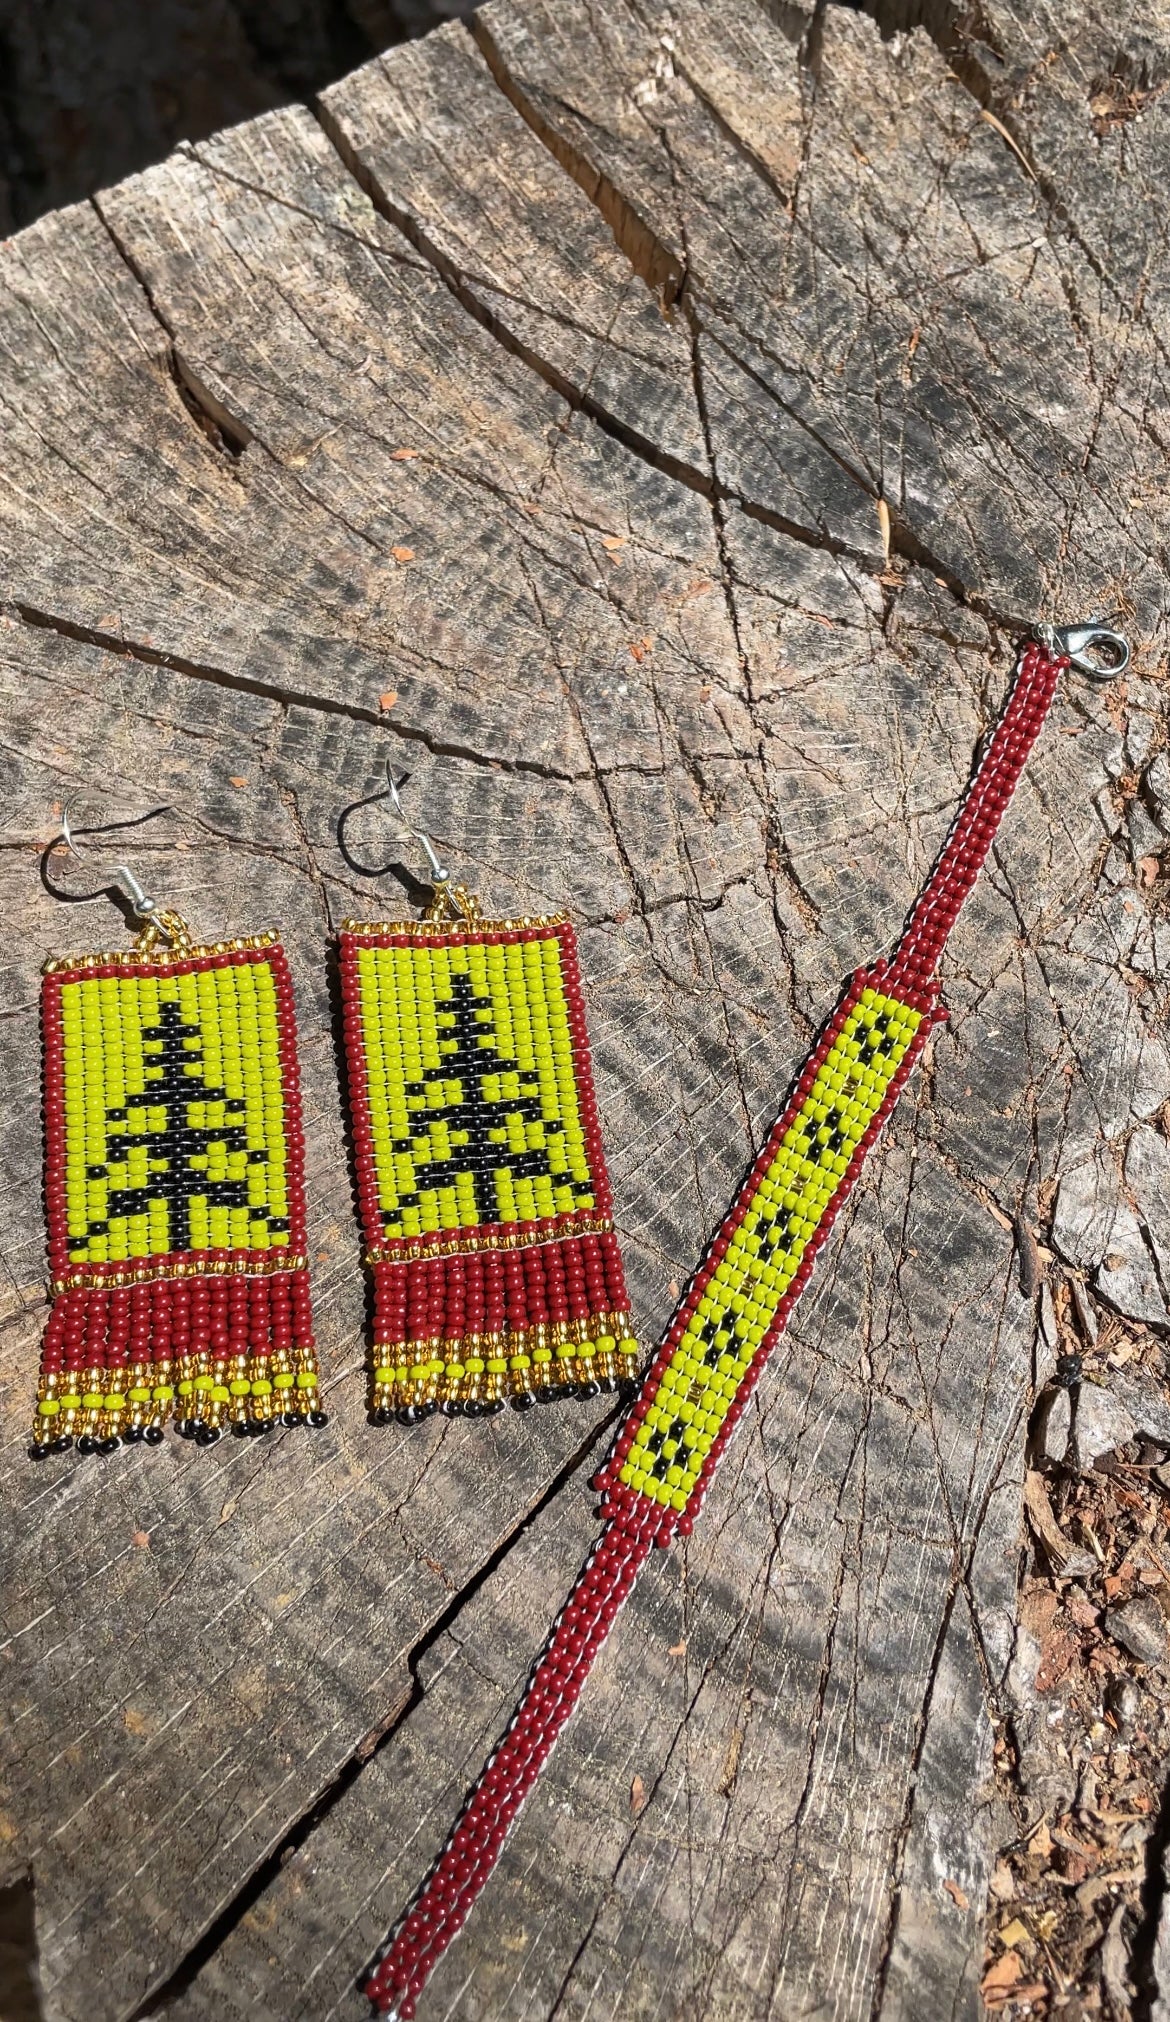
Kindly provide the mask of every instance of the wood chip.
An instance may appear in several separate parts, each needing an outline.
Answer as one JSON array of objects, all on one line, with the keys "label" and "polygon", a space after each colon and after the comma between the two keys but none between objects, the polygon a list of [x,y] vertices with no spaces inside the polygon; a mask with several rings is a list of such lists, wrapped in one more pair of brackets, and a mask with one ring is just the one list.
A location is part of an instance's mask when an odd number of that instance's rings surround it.
[{"label": "wood chip", "polygon": [[1035,173],[1027,158],[1004,124],[989,109],[981,108],[980,117],[998,133],[1016,156],[1030,179],[1035,180]]},{"label": "wood chip", "polygon": [[399,698],[399,692],[394,689],[388,689],[379,695],[379,708],[386,713],[393,708]]},{"label": "wood chip", "polygon": [[1039,1693],[1051,1692],[1067,1677],[1077,1663],[1080,1655],[1080,1639],[1074,1631],[1062,1622],[1054,1626],[1045,1639],[1035,1679],[1035,1689]]},{"label": "wood chip", "polygon": [[636,1818],[644,1809],[648,1800],[644,1781],[640,1774],[635,1774],[632,1780],[630,1790],[630,1808],[632,1815]]},{"label": "wood chip", "polygon": [[1102,1983],[1109,1998],[1110,2009],[1119,2016],[1132,2012],[1131,2005],[1135,1991],[1128,1977],[1128,1948],[1125,1942],[1122,1928],[1127,1912],[1127,1904],[1119,1903],[1112,1916],[1100,1955]]},{"label": "wood chip", "polygon": [[943,1887],[959,1910],[966,1911],[969,1907],[969,1898],[960,1885],[951,1878],[946,1878],[943,1883]]},{"label": "wood chip", "polygon": [[1022,1973],[1022,1961],[1016,1952],[1008,1949],[997,1959],[984,1975],[980,1986],[985,2000],[990,2006],[997,1996],[1001,2002],[1020,1981]]},{"label": "wood chip", "polygon": [[415,552],[412,548],[404,546],[393,546],[390,551],[394,559],[401,564],[409,563],[415,559]]},{"label": "wood chip", "polygon": [[1044,1479],[1038,1471],[1029,1469],[1025,1476],[1025,1505],[1028,1517],[1033,1529],[1052,1557],[1060,1564],[1074,1549],[1058,1524],[1049,1499]]},{"label": "wood chip", "polygon": [[1093,1875],[1077,1888],[1075,1898],[1078,1908],[1083,1912],[1091,1911],[1098,1898],[1107,1892],[1112,1885],[1138,1881],[1143,1870],[1141,1866],[1135,1865],[1127,1868],[1116,1868]]},{"label": "wood chip", "polygon": [[1039,1289],[1044,1274],[1035,1236],[1022,1212],[1017,1212],[1013,1219],[1013,1226],[1017,1255],[1020,1292],[1025,1299],[1033,1299]]},{"label": "wood chip", "polygon": [[738,1773],[744,1738],[744,1729],[737,1725],[730,1738],[719,1786],[720,1792],[723,1796],[729,1796],[734,1788]]},{"label": "wood chip", "polygon": [[879,498],[876,503],[884,565],[888,567],[891,557],[891,547],[892,535],[891,518],[888,505],[884,498]]}]

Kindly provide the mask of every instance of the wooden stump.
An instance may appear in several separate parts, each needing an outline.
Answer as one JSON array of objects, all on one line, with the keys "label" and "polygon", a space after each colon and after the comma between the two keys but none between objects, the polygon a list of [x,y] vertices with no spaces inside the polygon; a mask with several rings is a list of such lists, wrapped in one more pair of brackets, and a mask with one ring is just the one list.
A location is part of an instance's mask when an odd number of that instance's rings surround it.
[{"label": "wooden stump", "polygon": [[[46,2014],[58,2022],[170,2017],[358,2018],[357,1973],[434,1854],[595,1531],[587,1481],[609,1432],[601,1405],[385,1431],[363,1421],[365,1300],[346,1157],[327,951],[336,920],[373,902],[336,850],[335,816],[394,764],[411,771],[410,801],[494,910],[570,908],[579,924],[606,1133],[642,1337],[658,1331],[845,972],[893,941],[1003,694],[1020,623],[1123,609],[1138,654],[1127,688],[1067,683],[945,968],[951,1018],[836,1233],[693,1539],[649,1568],[480,1906],[428,1992],[423,2017],[928,2018],[975,2015],[988,1855],[1003,1827],[988,1776],[1011,1665],[1026,1400],[1052,1347],[1019,1283],[1010,1225],[1018,1217],[1117,1310],[1167,1328],[1165,1219],[1122,1197],[1121,1154],[1167,1102],[1165,834],[1148,770],[1163,741],[1166,341],[1163,229],[1170,40],[1164,12],[985,0],[977,38],[947,24],[892,35],[846,8],[740,0],[497,0],[480,14],[367,66],[307,110],[277,110],[31,228],[2,249],[4,892],[11,939],[1,987],[6,1760],[0,1792],[0,1884],[33,1872]],[[331,1423],[325,1433],[29,1465],[24,1450],[45,1307],[37,1071],[37,971],[48,952],[118,942],[109,908],[54,905],[37,880],[37,851],[72,794],[94,820],[170,808],[129,839],[160,893],[206,935],[280,925],[297,985],[306,1097],[313,1269]]]}]

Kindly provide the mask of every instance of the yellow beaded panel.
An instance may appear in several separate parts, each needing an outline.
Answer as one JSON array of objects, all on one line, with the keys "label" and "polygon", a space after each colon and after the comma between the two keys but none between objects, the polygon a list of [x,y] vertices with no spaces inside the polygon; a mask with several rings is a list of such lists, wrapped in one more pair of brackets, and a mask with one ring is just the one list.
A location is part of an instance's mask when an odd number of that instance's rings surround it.
[{"label": "yellow beaded panel", "polygon": [[657,1393],[620,1472],[620,1479],[668,1508],[684,1509],[740,1384],[865,1131],[885,1100],[891,1081],[921,1021],[921,1013],[867,987],[843,1027],[755,1191],[745,1217],[711,1275],[660,1382]]},{"label": "yellow beaded panel", "polygon": [[558,939],[553,935],[500,945],[470,943],[357,948],[356,959],[367,1075],[367,1097],[384,1239],[413,1238],[440,1231],[530,1221],[595,1207],[595,1196],[581,1120]]},{"label": "yellow beaded panel", "polygon": [[186,974],[131,975],[64,982],[61,991],[66,1147],[66,1210],[71,1263],[106,1263],[208,1249],[266,1251],[289,1244],[289,1214],[279,1025],[272,970],[266,961],[231,964]]}]

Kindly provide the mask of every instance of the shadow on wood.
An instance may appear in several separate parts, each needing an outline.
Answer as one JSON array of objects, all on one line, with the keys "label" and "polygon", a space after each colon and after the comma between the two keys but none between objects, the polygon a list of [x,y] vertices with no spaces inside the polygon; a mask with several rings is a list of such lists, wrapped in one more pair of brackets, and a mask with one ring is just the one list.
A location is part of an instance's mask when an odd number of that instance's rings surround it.
[{"label": "shadow on wood", "polygon": [[[830,1244],[692,1539],[648,1570],[426,2011],[465,2018],[678,2013],[726,2022],[907,2022],[977,2015],[989,1855],[1018,1824],[990,1770],[1011,1720],[1026,1409],[1049,1347],[1012,1252],[1021,1215],[1085,1302],[1169,1332],[1170,1234],[1127,1179],[1169,1101],[1166,833],[1154,815],[1165,724],[1166,389],[1161,197],[1170,163],[1167,32],[1155,9],[1108,29],[1090,6],[986,1],[978,40],[882,32],[857,10],[724,0],[495,0],[478,17],[390,51],[328,89],[319,112],[283,105],[31,226],[0,250],[3,901],[9,936],[0,977],[0,1360],[7,1692],[0,1881],[34,1870],[49,2022],[125,2022],[170,1988],[172,2022],[358,2019],[354,1979],[437,1849],[593,1536],[594,1407],[382,1431],[365,1424],[365,1309],[327,974],[331,932],[372,900],[336,847],[336,812],[407,767],[437,844],[499,914],[570,909],[578,925],[602,1116],[640,1331],[653,1340],[845,974],[895,936],[999,704],[1019,626],[1122,609],[1136,654],[1125,688],[1065,687],[945,965],[951,1020]],[[281,925],[300,1017],[313,1281],[331,1424],[319,1436],[28,1465],[23,1448],[45,1309],[36,1074],[38,967],[48,953],[118,938],[108,912],[53,908],[36,879],[36,851],[79,786],[113,814],[175,808],[166,849],[142,839],[153,886],[207,935]],[[1146,98],[1114,120],[1086,93],[1139,61]]]}]

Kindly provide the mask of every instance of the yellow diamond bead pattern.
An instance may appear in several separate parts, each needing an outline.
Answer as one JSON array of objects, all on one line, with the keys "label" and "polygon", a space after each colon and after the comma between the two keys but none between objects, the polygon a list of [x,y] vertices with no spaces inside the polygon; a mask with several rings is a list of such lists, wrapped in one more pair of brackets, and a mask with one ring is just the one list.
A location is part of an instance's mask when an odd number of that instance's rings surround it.
[{"label": "yellow diamond bead pattern", "polygon": [[265,960],[199,968],[191,972],[85,977],[63,983],[60,994],[65,1140],[65,1202],[69,1263],[80,1266],[147,1260],[189,1251],[279,1251],[289,1245],[290,1216],[280,1032],[272,967]]},{"label": "yellow diamond bead pattern", "polygon": [[892,997],[866,987],[822,1063],[804,1101],[786,1129],[723,1256],[713,1268],[617,1478],[669,1509],[683,1511],[737,1392],[798,1271],[806,1249],[834,1199],[860,1142],[888,1096],[891,1084],[922,1021],[922,1013]]}]

